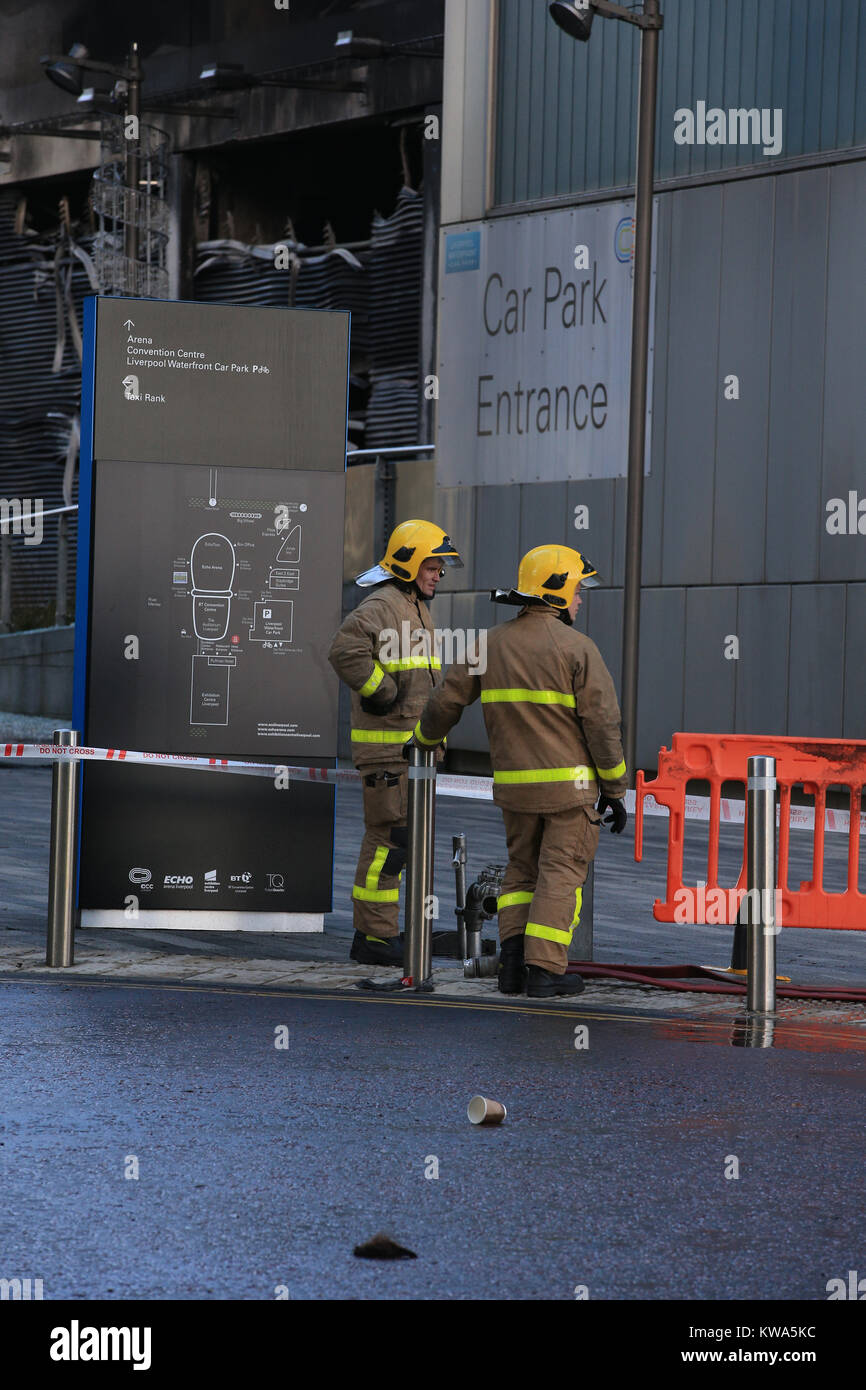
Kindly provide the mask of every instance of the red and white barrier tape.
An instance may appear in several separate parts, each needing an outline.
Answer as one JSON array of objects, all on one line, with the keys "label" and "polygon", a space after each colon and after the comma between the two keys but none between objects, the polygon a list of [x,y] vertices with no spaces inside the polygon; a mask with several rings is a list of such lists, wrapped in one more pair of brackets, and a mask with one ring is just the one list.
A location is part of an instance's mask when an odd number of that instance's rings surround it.
[{"label": "red and white barrier tape", "polygon": [[[70,747],[48,744],[7,743],[0,743],[0,761],[19,759],[49,761],[77,759],[83,762],[103,761],[215,771],[245,775],[287,778],[291,781],[336,784],[357,782],[362,775],[355,769],[309,768],[183,755],[94,748],[83,746]],[[492,800],[493,779],[438,773],[436,780],[437,794],[471,799]],[[723,798],[720,802],[720,819],[722,823],[743,825],[745,821],[745,802]],[[710,797],[685,796],[685,819],[695,821],[709,821]],[[791,806],[789,816],[791,828],[814,829],[814,808]],[[829,809],[825,813],[825,831],[848,834],[849,812]],[[649,793],[644,804],[644,815],[668,816],[667,808],[659,805]],[[634,814],[635,792],[628,790],[625,800],[628,811]],[[860,815],[860,833],[866,832],[866,811]]]}]

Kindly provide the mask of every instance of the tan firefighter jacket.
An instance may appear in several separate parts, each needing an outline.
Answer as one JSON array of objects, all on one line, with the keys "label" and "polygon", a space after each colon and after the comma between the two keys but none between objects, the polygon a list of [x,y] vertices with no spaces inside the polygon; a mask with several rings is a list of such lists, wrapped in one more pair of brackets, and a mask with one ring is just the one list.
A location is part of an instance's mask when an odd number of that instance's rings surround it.
[{"label": "tan firefighter jacket", "polygon": [[596,646],[585,634],[559,621],[555,612],[546,606],[529,606],[514,619],[487,632],[487,669],[481,674],[462,663],[451,668],[442,686],[429,697],[415,732],[421,744],[438,744],[460,717],[464,707],[481,698],[494,774],[493,800],[508,810],[551,813],[595,802],[601,788],[610,797],[623,797],[627,785],[620,730],[620,711],[612,679]]},{"label": "tan firefighter jacket", "polygon": [[[358,769],[395,765],[400,770],[406,767],[401,747],[410,737],[427,699],[441,677],[441,663],[434,649],[433,626],[427,605],[412,586],[410,593],[394,582],[387,582],[366,595],[343,623],[334,639],[328,657],[336,673],[351,689],[351,731],[353,762]],[[365,712],[361,707],[361,696],[386,705],[397,695],[396,703],[382,716]]]}]

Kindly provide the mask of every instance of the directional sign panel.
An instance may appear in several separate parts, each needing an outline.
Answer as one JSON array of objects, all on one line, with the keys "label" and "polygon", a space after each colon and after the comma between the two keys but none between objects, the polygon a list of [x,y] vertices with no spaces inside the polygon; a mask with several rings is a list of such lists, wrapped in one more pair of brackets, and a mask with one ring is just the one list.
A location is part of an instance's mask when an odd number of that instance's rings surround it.
[{"label": "directional sign panel", "polygon": [[108,298],[98,300],[99,350],[95,366],[96,393],[93,442],[95,459],[344,472],[345,465],[348,314]]}]

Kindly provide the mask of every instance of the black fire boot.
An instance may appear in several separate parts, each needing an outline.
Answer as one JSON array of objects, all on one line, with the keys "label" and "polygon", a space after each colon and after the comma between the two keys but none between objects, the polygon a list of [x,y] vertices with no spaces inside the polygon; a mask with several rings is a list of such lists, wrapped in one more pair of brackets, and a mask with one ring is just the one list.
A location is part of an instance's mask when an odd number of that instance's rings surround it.
[{"label": "black fire boot", "polygon": [[574,996],[583,992],[585,985],[582,977],[576,974],[556,975],[538,966],[530,965],[527,968],[527,996],[534,998],[545,998]]},{"label": "black fire boot", "polygon": [[523,995],[526,991],[526,975],[524,961],[524,935],[507,938],[501,945],[498,973],[498,991],[508,995]]},{"label": "black fire boot", "polygon": [[356,930],[350,952],[350,959],[358,963],[402,968],[404,952],[402,937],[394,937],[386,940],[370,937]]}]

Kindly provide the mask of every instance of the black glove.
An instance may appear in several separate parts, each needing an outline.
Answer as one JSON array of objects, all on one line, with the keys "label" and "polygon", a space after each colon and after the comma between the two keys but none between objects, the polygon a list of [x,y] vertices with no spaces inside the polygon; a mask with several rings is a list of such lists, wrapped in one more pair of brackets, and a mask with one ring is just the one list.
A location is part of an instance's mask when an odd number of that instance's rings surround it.
[{"label": "black glove", "polygon": [[444,739],[439,743],[435,745],[421,743],[414,734],[411,737],[402,747],[402,757],[408,761],[410,760],[410,749],[417,748],[425,752],[430,752],[444,747],[446,740]]},{"label": "black glove", "polygon": [[361,708],[366,714],[379,717],[386,715],[393,707],[397,700],[398,696],[396,693],[391,700],[384,702],[375,700],[365,697],[361,697]]},{"label": "black glove", "polygon": [[[601,793],[596,808],[603,817],[603,824],[609,825],[612,833],[620,834],[627,826],[628,816],[624,799],[620,798],[607,797],[604,793]],[[604,811],[610,811],[609,815],[605,816]]]},{"label": "black glove", "polygon": [[402,756],[407,762],[410,761],[410,753],[413,748],[420,748],[421,746],[414,735],[402,745],[401,752]]}]

